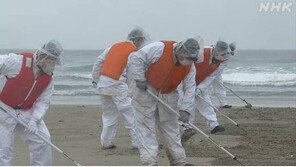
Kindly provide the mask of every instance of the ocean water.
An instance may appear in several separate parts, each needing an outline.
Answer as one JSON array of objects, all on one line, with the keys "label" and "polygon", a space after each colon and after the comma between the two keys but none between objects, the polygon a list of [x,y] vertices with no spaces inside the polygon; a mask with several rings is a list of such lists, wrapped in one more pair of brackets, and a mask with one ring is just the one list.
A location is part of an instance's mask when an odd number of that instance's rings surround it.
[{"label": "ocean water", "polygon": [[[239,50],[237,54],[230,61],[222,76],[225,84],[239,95],[255,106],[286,107],[296,107],[296,50]],[[65,53],[66,65],[62,68],[58,67],[54,74],[55,90],[52,100],[52,104],[73,104],[77,105],[100,104],[100,100],[96,89],[92,87],[91,80],[91,73],[93,64],[97,57],[103,50],[66,50]],[[228,93],[229,104],[240,106],[245,105],[239,99],[229,92]],[[25,50],[0,50],[0,54],[15,53],[20,52]]]},{"label": "ocean water", "polygon": [[[228,66],[222,74],[223,79],[227,86],[233,90],[239,95],[255,106],[285,107],[296,107],[296,50],[240,50],[230,61]],[[229,92],[228,93],[229,101],[236,104],[242,105],[244,104]]]}]

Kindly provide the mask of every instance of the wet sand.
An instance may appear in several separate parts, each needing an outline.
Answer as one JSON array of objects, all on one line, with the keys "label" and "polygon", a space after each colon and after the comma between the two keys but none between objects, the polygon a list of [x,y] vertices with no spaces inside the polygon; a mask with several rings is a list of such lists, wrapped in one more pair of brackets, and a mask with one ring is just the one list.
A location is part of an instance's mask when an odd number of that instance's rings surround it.
[{"label": "wet sand", "polygon": [[[218,115],[219,122],[226,128],[226,131],[216,135],[210,135],[214,141],[218,142],[234,155],[245,165],[296,165],[296,108],[262,108],[258,107],[250,109],[237,107],[232,109],[223,109],[222,112],[230,117],[238,123],[241,128],[237,127],[220,115]],[[45,121],[51,134],[52,142],[66,152],[83,165],[140,165],[140,162],[138,150],[132,149],[128,132],[123,126],[122,120],[119,121],[118,132],[114,142],[118,147],[110,150],[102,150],[100,146],[99,139],[102,126],[101,115],[101,110],[99,106],[81,106],[57,105],[51,106],[45,118]],[[198,134],[187,141],[184,145],[189,162],[198,165],[240,165],[230,158],[202,136]],[[29,165],[29,159],[28,148],[17,135],[15,145],[15,154],[14,165]],[[53,165],[74,165],[68,160],[54,150],[53,150]],[[199,113],[196,113],[197,125],[208,134],[209,134],[205,121]],[[159,165],[169,165],[164,149],[160,149],[158,157]]]}]

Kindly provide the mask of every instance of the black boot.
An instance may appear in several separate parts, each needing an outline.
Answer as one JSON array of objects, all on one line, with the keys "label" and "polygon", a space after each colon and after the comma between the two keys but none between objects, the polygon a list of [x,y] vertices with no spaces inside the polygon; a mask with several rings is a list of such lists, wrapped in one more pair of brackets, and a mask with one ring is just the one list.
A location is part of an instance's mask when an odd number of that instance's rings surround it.
[{"label": "black boot", "polygon": [[230,105],[225,105],[220,108],[232,108],[232,106]]},{"label": "black boot", "polygon": [[183,166],[196,166],[193,164],[187,163]]},{"label": "black boot", "polygon": [[222,132],[225,131],[225,128],[221,126],[216,126],[212,131],[211,129],[211,134],[214,134],[218,132]]}]

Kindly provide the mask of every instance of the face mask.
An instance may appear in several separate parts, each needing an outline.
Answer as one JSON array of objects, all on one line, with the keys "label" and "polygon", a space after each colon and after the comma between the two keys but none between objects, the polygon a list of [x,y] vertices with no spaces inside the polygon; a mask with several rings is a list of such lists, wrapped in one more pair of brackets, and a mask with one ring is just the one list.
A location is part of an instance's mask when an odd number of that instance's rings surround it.
[{"label": "face mask", "polygon": [[191,64],[192,62],[192,61],[185,58],[186,59],[184,59],[181,61],[178,62],[183,66],[187,66]]},{"label": "face mask", "polygon": [[214,55],[214,57],[216,60],[223,61],[227,60],[231,57],[229,57],[229,53],[226,53],[222,54],[218,54]]},{"label": "face mask", "polygon": [[178,63],[183,66],[186,66],[192,63],[192,60],[190,60],[185,58],[185,54],[181,52],[177,53],[174,54],[177,56],[175,56],[177,60]]},{"label": "face mask", "polygon": [[44,73],[46,73],[48,75],[52,75],[53,72],[55,67],[55,64],[47,66],[45,66],[47,67],[42,69]]},{"label": "face mask", "polygon": [[138,48],[142,48],[144,45],[145,39],[140,37],[138,38],[133,39],[133,44]]},{"label": "face mask", "polygon": [[52,75],[53,72],[55,67],[55,61],[50,59],[43,58],[43,59],[37,62],[36,64],[40,70],[44,73],[48,75]]}]

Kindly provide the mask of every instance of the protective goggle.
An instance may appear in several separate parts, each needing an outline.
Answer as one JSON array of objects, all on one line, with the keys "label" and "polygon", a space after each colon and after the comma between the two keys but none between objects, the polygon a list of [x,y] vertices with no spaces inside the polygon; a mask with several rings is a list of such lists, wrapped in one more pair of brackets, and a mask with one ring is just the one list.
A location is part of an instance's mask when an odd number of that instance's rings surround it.
[{"label": "protective goggle", "polygon": [[[57,65],[62,65],[63,63],[62,56],[58,57],[50,53],[43,49],[40,49],[36,51],[35,54],[36,56],[41,57],[45,57],[46,59],[50,59],[54,61]],[[63,54],[62,52],[61,54]]]},{"label": "protective goggle", "polygon": [[145,40],[145,38],[143,37],[134,37],[136,38],[132,38],[130,39],[134,42],[144,42]]},{"label": "protective goggle", "polygon": [[57,58],[46,54],[47,53],[43,53],[38,56],[39,57],[41,58],[39,59],[46,59],[48,62],[57,63],[58,59]]},{"label": "protective goggle", "polygon": [[187,51],[186,47],[185,49],[183,45],[181,48],[181,56],[190,61],[192,61],[196,62],[197,60],[197,58],[195,54],[191,54]]},{"label": "protective goggle", "polygon": [[230,54],[230,52],[228,52],[224,53],[218,54],[218,56],[225,57],[229,56]]}]

